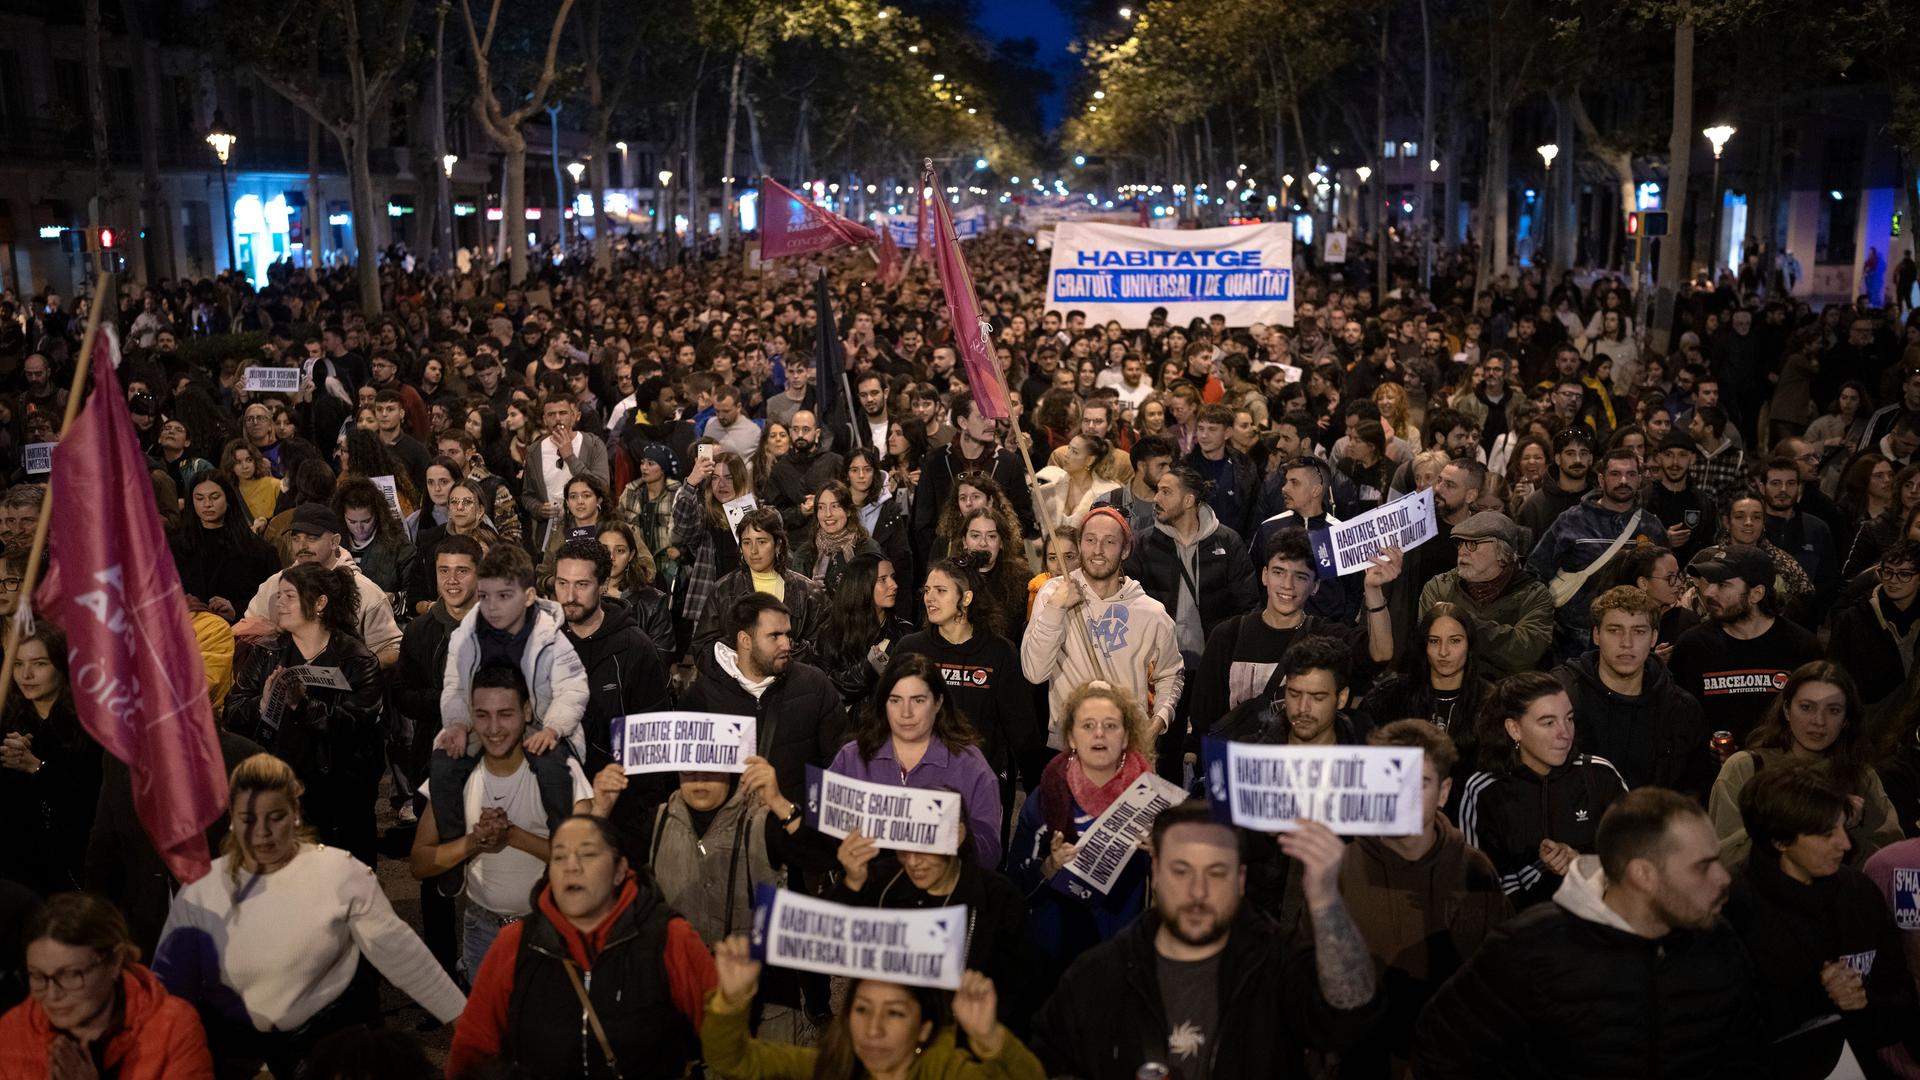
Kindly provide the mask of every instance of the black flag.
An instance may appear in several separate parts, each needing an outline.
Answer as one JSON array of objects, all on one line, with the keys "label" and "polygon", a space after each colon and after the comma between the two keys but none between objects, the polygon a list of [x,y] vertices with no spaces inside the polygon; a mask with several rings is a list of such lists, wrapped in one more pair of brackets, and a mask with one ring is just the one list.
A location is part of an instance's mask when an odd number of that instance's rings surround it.
[{"label": "black flag", "polygon": [[[815,384],[820,413],[818,420],[821,432],[834,432],[837,443],[840,422],[850,423],[857,413],[845,399],[843,348],[834,322],[827,273],[823,268],[816,279],[815,299],[817,320],[814,359]],[[843,451],[851,446],[841,446]]]}]

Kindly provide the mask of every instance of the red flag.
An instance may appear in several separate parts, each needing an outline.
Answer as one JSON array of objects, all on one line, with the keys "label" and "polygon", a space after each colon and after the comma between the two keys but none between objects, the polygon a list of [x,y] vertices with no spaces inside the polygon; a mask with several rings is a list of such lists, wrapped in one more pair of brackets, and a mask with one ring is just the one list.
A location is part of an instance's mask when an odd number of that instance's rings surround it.
[{"label": "red flag", "polygon": [[[933,222],[932,255],[946,302],[957,349],[964,364],[964,372],[980,416],[989,419],[1006,419],[1009,414],[1008,396],[992,343],[992,325],[980,316],[974,285],[962,255],[946,201],[936,195],[931,201]],[[930,166],[924,180],[927,187],[934,186]]]},{"label": "red flag", "polygon": [[858,223],[827,210],[769,178],[761,179],[762,203],[761,256],[762,261],[791,256],[811,254],[844,246],[856,246],[876,240],[873,232]]},{"label": "red flag", "polygon": [[91,396],[56,448],[49,512],[50,571],[32,597],[39,611],[66,629],[69,645],[71,686],[80,721],[97,742],[131,769],[135,810],[158,852],[175,878],[188,883],[206,874],[210,865],[203,831],[225,810],[227,783],[200,653],[190,628],[185,598],[153,498],[151,480],[114,366],[117,352],[104,326],[95,338]]},{"label": "red flag", "polygon": [[934,179],[930,170],[924,177],[916,193],[918,198],[915,237],[915,251],[922,260],[928,257],[929,241],[931,231],[927,205],[931,197],[929,193],[933,190]]},{"label": "red flag", "polygon": [[880,227],[876,254],[879,281],[884,285],[891,286],[897,281],[900,271],[900,252],[893,237],[891,223],[883,220]]}]

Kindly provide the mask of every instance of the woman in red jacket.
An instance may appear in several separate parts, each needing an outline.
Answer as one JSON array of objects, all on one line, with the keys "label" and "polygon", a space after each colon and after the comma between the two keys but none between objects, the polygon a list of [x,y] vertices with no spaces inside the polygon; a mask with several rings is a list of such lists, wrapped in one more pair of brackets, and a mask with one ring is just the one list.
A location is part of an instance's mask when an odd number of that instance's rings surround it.
[{"label": "woman in red jacket", "polygon": [[0,1017],[0,1080],[88,1080],[105,1075],[127,1080],[212,1080],[212,1062],[198,1017],[191,1005],[170,995],[148,968],[136,962],[138,954],[122,915],[106,901],[88,894],[66,893],[51,898],[24,926],[30,998]]}]

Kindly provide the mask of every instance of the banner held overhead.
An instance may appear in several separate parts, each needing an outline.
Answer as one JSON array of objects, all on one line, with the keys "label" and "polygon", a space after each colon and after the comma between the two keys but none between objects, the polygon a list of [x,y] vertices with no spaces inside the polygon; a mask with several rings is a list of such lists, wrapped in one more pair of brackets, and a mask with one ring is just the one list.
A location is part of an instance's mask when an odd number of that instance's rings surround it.
[{"label": "banner held overhead", "polygon": [[1048,308],[1085,311],[1089,322],[1117,321],[1124,329],[1145,329],[1155,308],[1166,308],[1169,324],[1180,325],[1221,313],[1232,328],[1262,323],[1292,326],[1294,315],[1291,263],[1292,231],[1288,223],[1269,223],[1208,229],[1168,231],[1099,223],[1067,221],[1057,225],[1048,278]]}]

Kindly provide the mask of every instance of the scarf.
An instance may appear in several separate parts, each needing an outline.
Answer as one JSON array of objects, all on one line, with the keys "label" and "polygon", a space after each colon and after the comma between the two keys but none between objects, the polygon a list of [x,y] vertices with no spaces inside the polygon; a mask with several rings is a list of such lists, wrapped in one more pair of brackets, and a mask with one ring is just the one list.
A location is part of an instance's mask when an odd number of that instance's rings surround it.
[{"label": "scarf", "polygon": [[1477,583],[1462,581],[1463,589],[1476,606],[1484,607],[1498,599],[1507,589],[1518,572],[1517,564],[1505,568],[1496,578],[1486,582]]},{"label": "scarf", "polygon": [[858,545],[863,538],[857,517],[848,514],[844,527],[835,534],[816,529],[814,540],[816,558],[829,558],[836,555],[845,561],[852,558]]},{"label": "scarf", "polygon": [[1074,821],[1074,806],[1094,817],[1105,811],[1135,779],[1149,770],[1149,763],[1139,751],[1127,750],[1114,776],[1104,784],[1094,785],[1081,768],[1078,758],[1070,753],[1057,754],[1045,768],[1039,787],[1048,828],[1077,843],[1078,833]]}]

